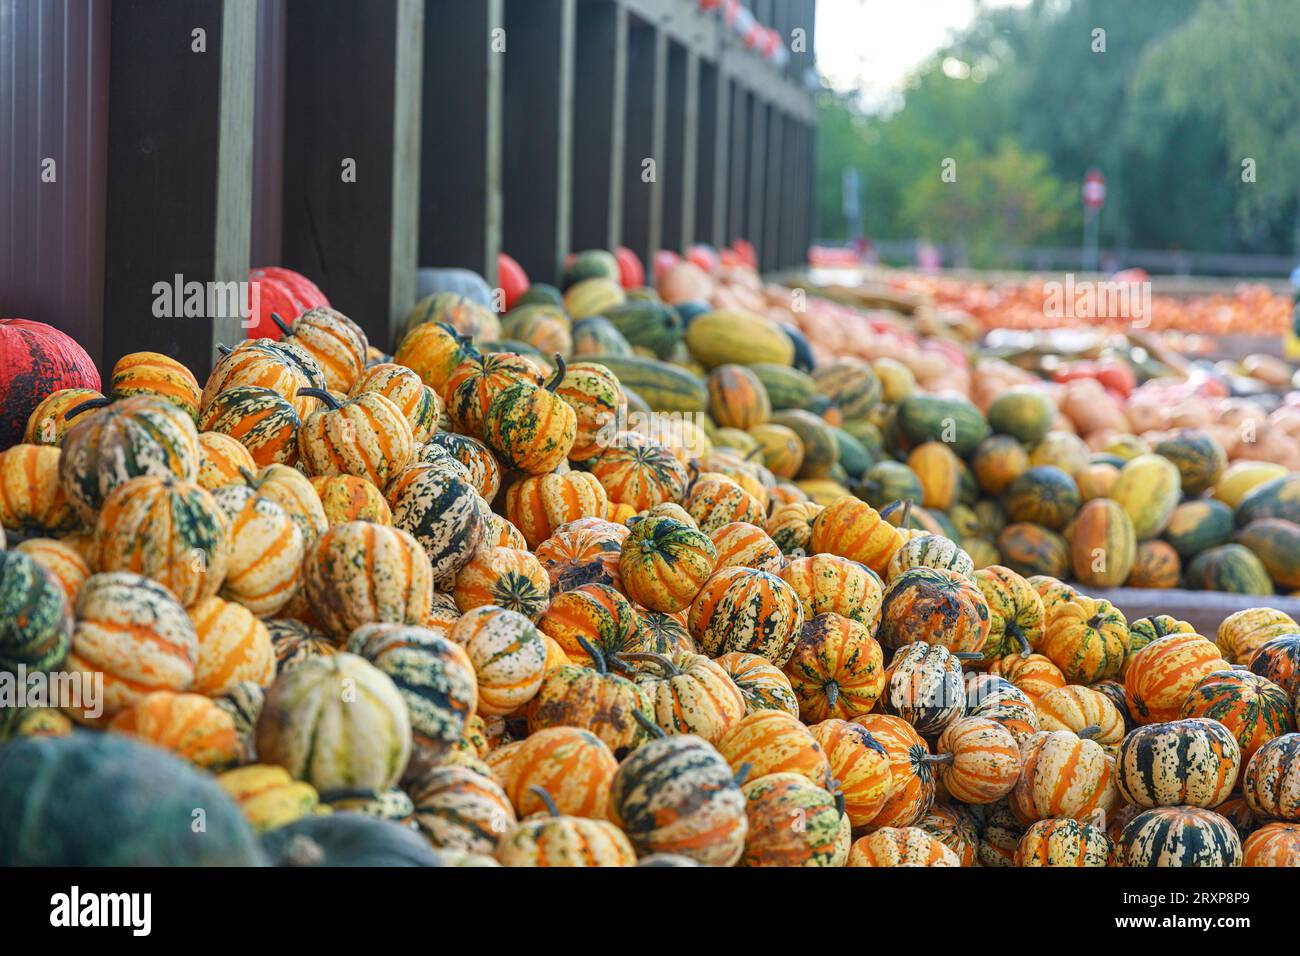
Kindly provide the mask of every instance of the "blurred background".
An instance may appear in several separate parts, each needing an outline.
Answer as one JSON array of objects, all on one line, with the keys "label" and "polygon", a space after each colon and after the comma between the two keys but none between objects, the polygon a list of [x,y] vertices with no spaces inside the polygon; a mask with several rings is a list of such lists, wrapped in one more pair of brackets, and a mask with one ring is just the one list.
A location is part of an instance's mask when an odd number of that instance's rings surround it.
[{"label": "blurred background", "polygon": [[[1106,193],[1097,217],[1100,266],[1145,268],[1148,272],[1286,277],[1295,266],[1300,242],[1300,166],[1293,161],[1300,143],[1300,4],[1290,0],[931,0],[917,4],[884,0],[820,0],[816,54],[822,83],[816,190],[817,235],[824,244],[857,243],[883,262],[916,263],[918,245],[933,244],[943,265],[1045,269],[1078,267],[1086,220],[1081,188],[1088,170],[1100,172]],[[956,160],[956,181],[946,182],[939,176],[945,159]]]}]

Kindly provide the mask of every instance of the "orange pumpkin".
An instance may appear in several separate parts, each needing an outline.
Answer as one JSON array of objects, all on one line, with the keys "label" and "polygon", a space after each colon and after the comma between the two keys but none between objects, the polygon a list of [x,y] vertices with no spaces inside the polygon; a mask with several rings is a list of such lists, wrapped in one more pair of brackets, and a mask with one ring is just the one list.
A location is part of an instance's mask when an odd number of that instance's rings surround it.
[{"label": "orange pumpkin", "polygon": [[207,697],[197,694],[159,690],[146,694],[115,716],[108,726],[110,731],[135,736],[206,769],[221,769],[237,763],[243,750],[232,717]]},{"label": "orange pumpkin", "polygon": [[856,498],[846,497],[833,502],[817,515],[813,523],[810,545],[814,552],[834,554],[862,563],[878,574],[884,573],[894,553],[903,543],[903,536],[871,506]]},{"label": "orange pumpkin", "polygon": [[276,657],[270,634],[265,625],[246,608],[239,604],[216,597],[211,597],[201,601],[189,611],[198,639],[198,654],[192,690],[213,697],[227,695],[239,682],[250,681],[264,687],[269,686],[276,674]]},{"label": "orange pumpkin", "polygon": [[201,456],[197,481],[201,486],[210,491],[226,485],[240,482],[243,470],[252,473],[258,469],[249,450],[235,438],[219,432],[206,431],[199,434],[198,439]]},{"label": "orange pumpkin", "polygon": [[1190,692],[1201,679],[1217,671],[1230,670],[1230,665],[1220,657],[1217,645],[1198,634],[1177,633],[1168,635],[1141,648],[1129,661],[1124,682],[1132,716],[1140,724],[1161,723],[1177,719]]},{"label": "orange pumpkin", "polygon": [[735,566],[748,567],[778,573],[785,564],[781,551],[762,528],[745,522],[732,522],[715,530],[709,535],[718,554],[716,569]]},{"label": "orange pumpkin", "polygon": [[760,710],[747,715],[730,728],[715,745],[735,773],[747,766],[745,779],[752,780],[774,773],[797,773],[820,787],[830,787],[832,780],[831,767],[826,754],[811,731],[797,719],[782,711]]},{"label": "orange pumpkin", "polygon": [[747,568],[732,567],[717,571],[705,582],[691,604],[688,625],[703,652],[714,657],[726,652],[737,651],[760,654],[779,666],[784,665],[791,656],[804,621],[803,609],[797,593],[782,579],[769,573]]},{"label": "orange pumpkin", "polygon": [[620,432],[590,465],[590,469],[605,489],[611,503],[630,506],[636,513],[661,503],[680,501],[685,495],[689,477],[686,468],[666,446],[636,432]]},{"label": "orange pumpkin", "polygon": [[461,613],[486,605],[494,605],[515,611],[533,620],[539,618],[549,603],[549,578],[538,559],[530,551],[503,547],[480,547],[466,564],[457,572],[452,594]]},{"label": "orange pumpkin", "polygon": [[958,720],[948,726],[938,738],[937,753],[943,761],[939,765],[940,778],[951,797],[966,804],[987,804],[995,802],[1010,793],[1020,776],[1021,766],[1019,746],[1009,730],[996,721],[982,717],[967,717]]},{"label": "orange pumpkin", "polygon": [[562,474],[551,474],[529,477],[511,485],[507,492],[506,516],[522,532],[530,548],[535,548],[552,535],[557,527],[577,519],[587,517],[604,517],[608,507],[608,500],[605,490],[596,477],[588,473],[575,471]]},{"label": "orange pumpkin", "polygon": [[379,488],[367,479],[351,475],[316,476],[309,481],[319,498],[329,526],[360,520],[388,525],[392,523],[391,509]]},{"label": "orange pumpkin", "polygon": [[1040,654],[1032,654],[1025,656],[1014,654],[995,660],[989,669],[990,674],[1004,678],[1023,692],[1031,701],[1035,702],[1050,691],[1067,686],[1066,678],[1058,667],[1048,658]]},{"label": "orange pumpkin", "polygon": [[733,522],[760,523],[763,519],[763,509],[760,501],[729,477],[715,472],[707,472],[700,475],[692,486],[683,505],[702,532],[709,533]]},{"label": "orange pumpkin", "polygon": [[866,826],[878,815],[889,795],[892,782],[888,752],[865,727],[849,721],[833,718],[810,725],[810,731],[828,757],[832,776],[836,780],[844,799],[845,812],[854,828]]},{"label": "orange pumpkin", "polygon": [[60,481],[59,473],[62,454],[60,448],[46,445],[18,444],[0,453],[0,528],[21,535],[41,534],[58,535],[77,527],[78,519]]},{"label": "orange pumpkin", "polygon": [[590,656],[583,642],[595,647],[606,657],[625,652],[642,652],[650,650],[638,614],[629,600],[613,588],[602,584],[586,584],[555,596],[538,621],[539,630],[555,640],[567,656],[575,663],[590,666]]},{"label": "orange pumpkin", "polygon": [[385,396],[402,412],[411,427],[413,442],[426,442],[438,429],[438,423],[443,411],[442,401],[437,392],[423,382],[419,375],[410,368],[394,363],[379,363],[363,370],[349,391],[349,397],[356,397],[365,392],[376,392]]},{"label": "orange pumpkin", "polygon": [[800,706],[800,717],[809,725],[832,718],[850,719],[870,711],[884,689],[885,675],[882,649],[864,625],[834,613],[825,613],[806,620],[792,653],[784,668]]},{"label": "orange pumpkin", "polygon": [[891,781],[889,795],[878,813],[866,825],[874,827],[904,827],[913,825],[925,817],[934,803],[936,792],[934,768],[936,762],[925,741],[912,726],[900,717],[874,713],[856,717],[854,722],[864,727],[885,750],[889,760]]},{"label": "orange pumpkin", "polygon": [[886,647],[898,648],[915,640],[942,646],[956,652],[980,652],[985,645],[990,627],[989,605],[975,582],[953,571],[916,566],[903,572],[894,579],[885,591],[881,607],[881,619],[878,637]]},{"label": "orange pumpkin", "polygon": [[704,532],[668,517],[651,517],[638,522],[622,544],[619,566],[623,587],[634,601],[652,610],[675,613],[690,605],[714,569],[717,556],[713,543]]},{"label": "orange pumpkin", "polygon": [[780,571],[780,575],[794,590],[799,597],[806,619],[824,613],[833,613],[855,620],[874,632],[879,621],[884,585],[876,574],[858,562],[833,555],[820,554],[792,560]]},{"label": "orange pumpkin", "polygon": [[619,565],[622,543],[629,531],[625,526],[607,523],[607,529],[582,527],[555,532],[536,547],[535,553],[549,577],[551,594],[555,595],[588,583],[609,585],[617,590],[622,589]]},{"label": "orange pumpkin", "polygon": [[520,819],[547,809],[533,788],[540,787],[548,793],[561,813],[573,816],[604,820],[607,816],[611,783],[618,768],[618,762],[606,744],[592,733],[581,728],[560,726],[541,729],[525,738],[512,752],[506,770],[504,788]]},{"label": "orange pumpkin", "polygon": [[1066,731],[1043,731],[1030,738],[1021,749],[1022,772],[1010,796],[1010,805],[1017,819],[1025,825],[1048,818],[1065,817],[1087,821],[1099,809],[1108,813],[1118,798],[1113,772],[1114,760],[1095,742]]}]

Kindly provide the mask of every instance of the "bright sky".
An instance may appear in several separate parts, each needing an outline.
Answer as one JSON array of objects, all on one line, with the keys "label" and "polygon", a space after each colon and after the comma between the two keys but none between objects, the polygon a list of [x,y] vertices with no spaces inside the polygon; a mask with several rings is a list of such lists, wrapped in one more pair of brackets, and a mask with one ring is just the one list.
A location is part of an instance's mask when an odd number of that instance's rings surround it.
[{"label": "bright sky", "polygon": [[972,20],[978,7],[1026,6],[1031,0],[817,0],[816,54],[820,71],[837,90],[859,89],[867,104],[887,104],[903,87],[908,73]]}]

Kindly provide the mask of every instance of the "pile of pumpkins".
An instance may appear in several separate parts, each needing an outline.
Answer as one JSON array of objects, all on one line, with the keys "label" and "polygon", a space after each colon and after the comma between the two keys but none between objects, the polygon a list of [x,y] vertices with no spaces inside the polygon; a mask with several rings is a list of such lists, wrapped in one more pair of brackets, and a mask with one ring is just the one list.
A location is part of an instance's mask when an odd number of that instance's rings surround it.
[{"label": "pile of pumpkins", "polygon": [[[1034,410],[1019,403],[985,417],[950,397],[908,391],[904,366],[825,362],[802,374],[798,338],[767,317],[621,288],[606,252],[573,258],[564,291],[534,284],[504,316],[461,296],[438,294],[416,305],[390,357],[337,309],[313,306],[286,325],[281,339],[250,339],[224,350],[204,383],[168,356],[137,352],[116,362],[106,390],[54,390],[32,411],[23,441],[0,455],[0,673],[43,677],[59,697],[0,709],[0,864],[169,864],[617,866],[1300,865],[1300,734],[1295,733],[1300,624],[1263,606],[1231,616],[1211,641],[1169,616],[1136,621],[1068,584],[1047,535],[1102,552],[1101,567],[1169,525],[1151,516],[1204,475],[1196,446],[1115,466],[1115,483],[1072,511],[1060,464],[1034,464],[1007,482],[998,552],[978,553],[955,527],[966,492],[1025,456]],[[1235,504],[1281,507],[1292,497],[1263,483]],[[774,410],[772,396],[812,388],[803,401]],[[906,449],[910,465],[887,459],[884,448]],[[881,458],[866,440],[879,426]]]}]

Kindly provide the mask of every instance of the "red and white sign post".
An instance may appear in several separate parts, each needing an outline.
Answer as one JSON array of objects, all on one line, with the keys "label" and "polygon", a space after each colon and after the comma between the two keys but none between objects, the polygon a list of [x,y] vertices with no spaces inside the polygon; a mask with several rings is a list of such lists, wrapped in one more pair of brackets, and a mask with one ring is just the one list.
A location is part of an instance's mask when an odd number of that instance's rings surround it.
[{"label": "red and white sign post", "polygon": [[1084,207],[1084,233],[1082,257],[1082,269],[1086,272],[1096,271],[1098,267],[1099,220],[1101,208],[1104,204],[1106,192],[1105,179],[1101,171],[1095,168],[1090,168],[1085,175],[1082,188],[1082,199]]}]

